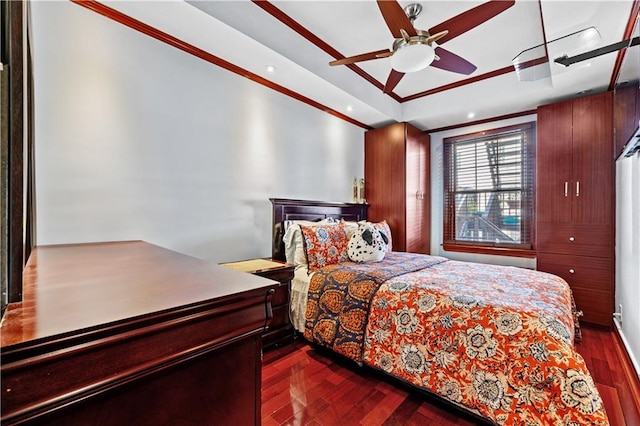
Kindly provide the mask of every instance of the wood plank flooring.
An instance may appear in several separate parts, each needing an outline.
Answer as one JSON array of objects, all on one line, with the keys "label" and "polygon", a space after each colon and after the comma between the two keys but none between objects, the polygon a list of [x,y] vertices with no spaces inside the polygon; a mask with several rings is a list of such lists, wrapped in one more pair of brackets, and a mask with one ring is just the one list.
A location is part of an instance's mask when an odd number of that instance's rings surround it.
[{"label": "wood plank flooring", "polygon": [[[262,426],[281,425],[476,425],[484,423],[475,418],[448,406],[441,401],[423,395],[370,370],[359,368],[353,364],[323,351],[316,351],[301,338],[291,344],[265,352],[263,359],[262,384]],[[615,334],[583,327],[583,339],[577,346],[577,350],[584,358],[602,396],[611,425],[632,426],[640,425],[640,391],[637,381],[630,384],[626,360],[622,359],[621,343]]]}]

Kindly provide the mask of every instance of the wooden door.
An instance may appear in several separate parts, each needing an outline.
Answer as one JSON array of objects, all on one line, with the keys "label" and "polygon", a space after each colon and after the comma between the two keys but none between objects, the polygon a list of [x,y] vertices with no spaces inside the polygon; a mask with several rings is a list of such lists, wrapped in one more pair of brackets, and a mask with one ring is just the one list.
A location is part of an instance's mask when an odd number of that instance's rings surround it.
[{"label": "wooden door", "polygon": [[537,151],[537,223],[566,223],[571,221],[572,141],[572,102],[568,101],[539,107],[537,111],[538,118],[537,129],[538,138]]},{"label": "wooden door", "polygon": [[405,123],[397,123],[386,127],[367,131],[365,135],[365,192],[368,204],[370,205],[367,216],[369,221],[376,222],[383,220],[387,221],[391,230],[394,251],[406,251],[405,230],[405,192]]},{"label": "wooden door", "polygon": [[573,102],[573,181],[571,187],[571,193],[573,200],[572,221],[577,224],[608,225],[612,223],[613,215],[613,208],[612,195],[614,181],[612,151],[613,101],[611,91],[600,94],[576,99]]},{"label": "wooden door", "polygon": [[417,128],[407,124],[406,135],[406,252],[430,253],[430,200],[429,181],[430,169],[429,136]]},{"label": "wooden door", "polygon": [[613,115],[615,132],[614,137],[614,158],[619,157],[623,151],[626,144],[633,136],[639,125],[640,99],[640,87],[636,83],[631,85],[615,89],[614,96],[614,111]]}]

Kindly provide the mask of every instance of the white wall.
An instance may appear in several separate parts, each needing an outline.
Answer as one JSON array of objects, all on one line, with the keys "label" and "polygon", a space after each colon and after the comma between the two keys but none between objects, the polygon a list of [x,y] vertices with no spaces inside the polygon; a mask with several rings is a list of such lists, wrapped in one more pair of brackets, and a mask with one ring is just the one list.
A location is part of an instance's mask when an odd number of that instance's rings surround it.
[{"label": "white wall", "polygon": [[271,255],[271,197],[350,201],[352,177],[363,176],[364,130],[270,89],[187,54],[70,2],[31,2],[34,43],[37,245],[139,239],[205,259],[219,262]]},{"label": "white wall", "polygon": [[619,306],[622,305],[621,320],[621,329],[629,353],[634,360],[637,374],[640,376],[639,364],[640,360],[640,153],[636,153],[633,157],[619,159],[616,164],[616,291],[616,311],[619,312]]},{"label": "white wall", "polygon": [[444,201],[443,162],[443,142],[445,138],[493,129],[530,122],[535,122],[538,117],[534,114],[521,117],[503,120],[430,134],[431,146],[431,203],[432,207],[431,238],[431,254],[438,255],[457,260],[515,266],[535,269],[535,259],[456,252],[446,251],[442,248],[443,236],[443,205]]}]

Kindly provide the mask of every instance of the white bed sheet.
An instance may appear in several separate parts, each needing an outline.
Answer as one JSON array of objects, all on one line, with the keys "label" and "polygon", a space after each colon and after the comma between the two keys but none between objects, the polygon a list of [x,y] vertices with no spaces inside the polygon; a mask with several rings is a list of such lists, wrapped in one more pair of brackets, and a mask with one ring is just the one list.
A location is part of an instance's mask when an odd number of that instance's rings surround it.
[{"label": "white bed sheet", "polygon": [[291,320],[294,327],[299,332],[304,333],[305,323],[305,315],[307,300],[307,295],[310,281],[313,274],[308,274],[308,269],[306,265],[298,265],[295,270],[293,279],[291,283],[290,305],[291,315]]}]

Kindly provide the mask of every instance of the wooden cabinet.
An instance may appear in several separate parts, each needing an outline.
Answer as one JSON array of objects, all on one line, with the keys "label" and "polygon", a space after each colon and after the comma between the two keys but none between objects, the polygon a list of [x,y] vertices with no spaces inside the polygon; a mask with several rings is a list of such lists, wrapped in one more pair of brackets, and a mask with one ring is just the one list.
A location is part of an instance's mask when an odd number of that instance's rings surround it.
[{"label": "wooden cabinet", "polygon": [[640,117],[640,87],[637,83],[628,86],[616,88],[614,94],[614,127],[615,131],[614,136],[615,140],[614,147],[614,158],[618,158],[623,151],[625,146],[638,128]]},{"label": "wooden cabinet", "polygon": [[537,175],[537,269],[556,274],[566,279],[572,288],[578,309],[584,312],[583,321],[609,327],[612,321],[614,285],[614,226],[615,176],[614,162],[611,154],[613,145],[613,98],[611,92],[599,94],[539,107],[538,112]]},{"label": "wooden cabinet", "polygon": [[430,253],[430,147],[428,134],[407,123],[398,123],[365,132],[365,173],[366,197],[369,205],[368,220],[374,222],[385,220],[389,223],[393,241],[393,250],[423,253]]},{"label": "wooden cabinet", "polygon": [[284,262],[267,259],[254,259],[245,261],[226,263],[222,265],[238,270],[256,275],[279,282],[271,299],[271,303],[273,316],[268,328],[263,334],[262,339],[263,348],[266,349],[291,341],[294,336],[294,332],[290,317],[290,296],[291,280],[293,279],[295,267]]},{"label": "wooden cabinet", "polygon": [[537,209],[536,213],[537,223],[567,223],[571,221],[571,203],[573,191],[572,174],[572,146],[573,142],[572,131],[572,120],[573,103],[569,101],[539,107],[537,111],[538,120],[537,125],[538,142],[537,147]]},{"label": "wooden cabinet", "polygon": [[259,425],[261,420],[261,336],[270,319],[270,298],[278,282],[242,273],[139,241],[37,247],[29,259],[24,274],[24,300],[8,306],[1,325],[2,424],[65,425],[128,425],[208,424]]},{"label": "wooden cabinet", "polygon": [[584,314],[583,320],[593,324],[609,326],[612,320],[612,311],[613,295],[612,290],[605,284],[611,282],[611,271],[613,266],[610,257],[596,257],[568,254],[546,253],[539,253],[537,259],[543,270],[563,278],[571,285],[576,305]]}]

